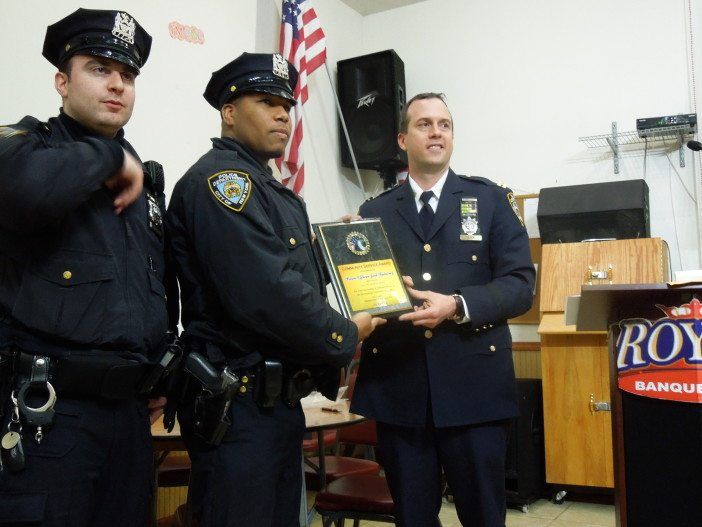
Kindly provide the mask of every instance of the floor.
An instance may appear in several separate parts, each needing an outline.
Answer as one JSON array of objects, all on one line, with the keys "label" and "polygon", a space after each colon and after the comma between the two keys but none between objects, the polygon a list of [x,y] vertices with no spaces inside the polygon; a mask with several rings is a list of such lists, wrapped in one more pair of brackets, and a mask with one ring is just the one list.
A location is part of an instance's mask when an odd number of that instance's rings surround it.
[{"label": "floor", "polygon": [[[506,526],[510,527],[615,527],[615,517],[614,506],[605,504],[565,501],[561,506],[542,499],[530,505],[527,513],[508,508]],[[441,522],[443,527],[461,527],[453,503],[444,503],[440,515]],[[387,523],[368,522],[362,521],[361,527],[383,526],[388,527]],[[318,516],[312,523],[310,527],[321,527],[321,520]],[[347,521],[346,525],[352,525],[352,522]]]}]

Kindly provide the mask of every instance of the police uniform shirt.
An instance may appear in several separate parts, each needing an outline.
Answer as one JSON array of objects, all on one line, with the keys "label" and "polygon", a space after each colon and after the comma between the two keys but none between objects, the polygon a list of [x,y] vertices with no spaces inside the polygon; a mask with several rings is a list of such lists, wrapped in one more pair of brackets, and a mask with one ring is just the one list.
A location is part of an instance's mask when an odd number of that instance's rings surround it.
[{"label": "police uniform shirt", "polygon": [[[431,191],[433,195],[430,199],[428,204],[436,214],[442,190],[449,172],[448,169],[446,171],[432,187],[427,191]],[[409,174],[407,180],[415,196],[415,201],[418,213],[425,204],[419,198],[424,191]],[[459,295],[462,303],[464,316],[460,320],[456,320],[457,323],[462,324],[468,322],[470,319],[465,299]]]},{"label": "police uniform shirt", "polygon": [[[264,166],[243,146],[230,138],[214,138],[212,149],[190,168],[176,185],[167,215],[172,252],[176,262],[181,288],[185,334],[211,343],[208,349],[211,359],[217,358],[212,345],[218,348],[234,368],[250,366],[265,358],[306,366],[344,366],[353,356],[357,339],[356,325],[328,306],[322,269],[316,260],[304,202],[272,176],[270,168]],[[338,383],[337,368],[334,381]]]},{"label": "police uniform shirt", "polygon": [[98,136],[62,112],[46,124],[28,116],[15,125],[0,127],[0,267],[2,278],[0,288],[0,332],[55,343],[58,348],[104,348],[148,352],[159,344],[167,329],[162,233],[149,226],[149,213],[156,213],[146,199],[148,190],[118,216],[114,211],[112,194],[103,183],[122,167],[123,148],[137,156],[121,132],[113,140]]}]

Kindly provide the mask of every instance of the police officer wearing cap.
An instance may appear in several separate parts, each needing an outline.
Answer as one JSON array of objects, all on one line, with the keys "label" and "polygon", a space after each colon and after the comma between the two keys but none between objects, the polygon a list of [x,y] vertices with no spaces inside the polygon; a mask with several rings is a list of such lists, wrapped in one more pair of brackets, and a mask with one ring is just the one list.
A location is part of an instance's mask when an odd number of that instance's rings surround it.
[{"label": "police officer wearing cap", "polygon": [[394,501],[398,525],[406,527],[440,526],[438,515],[442,500],[442,468],[452,493],[461,525],[475,527],[505,527],[505,468],[507,420],[519,414],[508,320],[527,311],[532,303],[535,274],[529,251],[528,237],[510,190],[485,178],[458,175],[449,167],[453,146],[453,120],[441,93],[422,93],[409,100],[402,114],[397,144],[408,153],[409,180],[362,204],[359,213],[363,217],[381,217],[401,272],[408,276],[409,292],[416,301],[416,309],[379,329],[364,342],[352,410],[377,421],[379,452]]},{"label": "police officer wearing cap", "polygon": [[0,378],[1,424],[0,525],[20,525],[106,527],[146,525],[153,475],[148,398],[140,393],[140,382],[150,370],[148,359],[159,351],[168,328],[164,284],[163,230],[157,201],[132,146],[125,140],[123,129],[133,110],[136,77],[149,56],[151,38],[130,14],[121,11],[80,9],[47,28],[43,54],[57,69],[54,87],[63,100],[60,114],[44,123],[28,115],[16,124],[0,127]]},{"label": "police officer wearing cap", "polygon": [[304,202],[274,178],[267,162],[283,154],[291,132],[290,110],[296,103],[294,94],[298,73],[280,54],[243,54],[213,74],[203,96],[221,115],[221,137],[212,139],[212,146],[177,183],[166,216],[182,294],[184,334],[189,349],[193,349],[218,371],[225,369],[238,379],[239,388],[230,405],[217,406],[231,424],[216,441],[201,425],[213,410],[207,397],[188,401],[178,416],[192,462],[189,502],[202,527],[299,525],[301,482],[301,447],[306,424],[299,400],[315,387],[334,400],[339,382],[339,369],[351,360],[358,340],[364,338],[382,321],[363,312],[349,321],[327,304],[324,273],[316,257]]}]

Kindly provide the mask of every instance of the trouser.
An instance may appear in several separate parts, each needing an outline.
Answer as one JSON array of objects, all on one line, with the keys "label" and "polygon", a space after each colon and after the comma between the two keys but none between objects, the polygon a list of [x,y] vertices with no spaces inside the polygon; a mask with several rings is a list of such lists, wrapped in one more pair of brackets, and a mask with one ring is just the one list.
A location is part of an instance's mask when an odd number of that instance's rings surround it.
[{"label": "trouser", "polygon": [[[153,475],[153,457],[147,404],[145,400],[130,399],[117,401],[64,398],[59,393],[55,408],[56,414],[53,426],[44,432],[40,445],[34,439],[35,430],[25,426],[22,432],[26,468],[15,473],[7,469],[0,472],[0,525],[56,527],[139,527],[148,525]],[[6,402],[6,411],[0,434],[6,433],[10,413]]]},{"label": "trouser", "polygon": [[193,434],[193,404],[183,406],[178,415],[182,433],[191,459],[192,467],[188,499],[193,514],[201,527],[299,527],[300,500],[302,484],[301,448],[305,427],[304,415],[299,403],[291,407],[278,398],[272,408],[261,408],[250,395],[233,399],[229,412],[232,423],[219,446],[210,446]]},{"label": "trouser", "polygon": [[428,527],[441,525],[438,519],[442,495],[442,467],[453,495],[459,520],[464,527],[504,527],[506,510],[505,473],[506,441],[507,421],[501,421],[474,425],[439,428],[429,425],[423,428],[404,427],[377,422],[379,455],[395,505],[397,525],[404,527]]}]

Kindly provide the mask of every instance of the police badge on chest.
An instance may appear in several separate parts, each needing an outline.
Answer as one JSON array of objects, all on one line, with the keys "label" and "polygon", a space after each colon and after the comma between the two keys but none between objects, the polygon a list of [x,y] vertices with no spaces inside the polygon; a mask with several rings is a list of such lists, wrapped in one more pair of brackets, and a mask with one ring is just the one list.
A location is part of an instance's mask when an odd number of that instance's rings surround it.
[{"label": "police badge on chest", "polygon": [[482,237],[478,220],[478,202],[477,198],[469,197],[461,198],[460,210],[461,224],[461,231],[459,237],[461,241],[482,241]]},{"label": "police badge on chest", "polygon": [[148,218],[149,228],[156,233],[159,237],[163,237],[163,220],[162,213],[156,199],[152,194],[147,192],[146,195],[147,196],[148,210],[147,214]]}]

